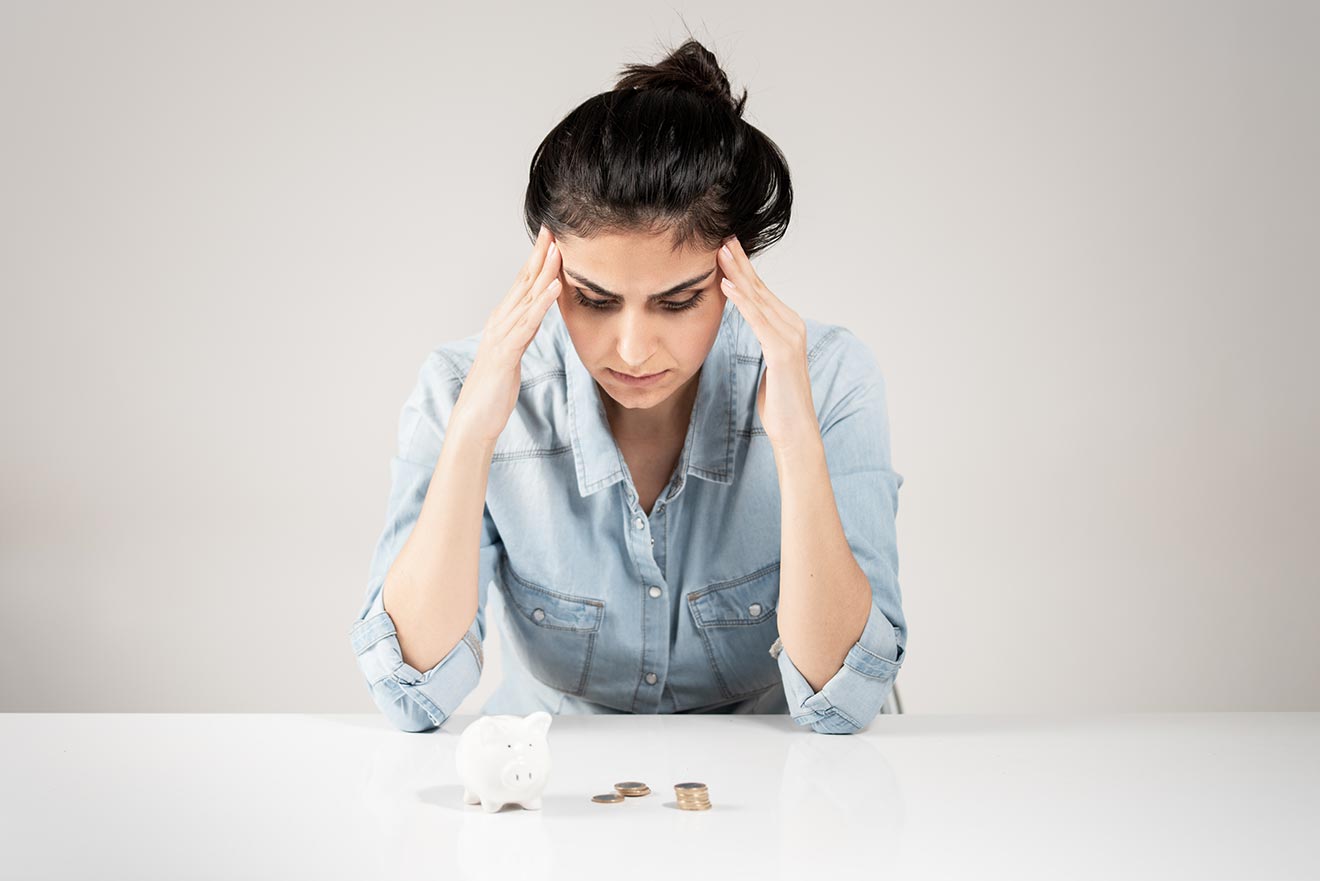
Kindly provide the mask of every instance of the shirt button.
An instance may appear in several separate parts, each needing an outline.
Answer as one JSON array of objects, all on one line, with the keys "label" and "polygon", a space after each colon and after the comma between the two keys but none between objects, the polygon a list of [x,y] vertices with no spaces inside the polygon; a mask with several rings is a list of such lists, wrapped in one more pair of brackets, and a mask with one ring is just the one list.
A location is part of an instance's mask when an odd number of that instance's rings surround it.
[{"label": "shirt button", "polygon": [[541,622],[545,617],[545,612],[539,608],[535,609],[532,615],[533,619],[537,622]]},{"label": "shirt button", "polygon": [[633,520],[633,524],[635,528],[640,529],[644,528],[645,522],[643,518],[639,516]]},{"label": "shirt button", "polygon": [[749,606],[748,611],[749,614],[754,617],[760,615],[762,607],[759,603],[754,603]]},{"label": "shirt button", "polygon": [[652,672],[647,674],[645,678],[648,684],[654,684],[657,682],[658,678],[656,674]]},{"label": "shirt button", "polygon": [[652,585],[649,589],[649,595],[652,597],[659,597],[662,592],[658,586]]}]

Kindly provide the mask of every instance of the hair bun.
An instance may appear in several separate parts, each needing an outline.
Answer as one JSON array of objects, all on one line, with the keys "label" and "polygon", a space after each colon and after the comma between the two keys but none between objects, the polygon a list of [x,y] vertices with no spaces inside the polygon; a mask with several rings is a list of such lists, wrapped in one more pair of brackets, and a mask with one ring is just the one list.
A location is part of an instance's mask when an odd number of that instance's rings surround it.
[{"label": "hair bun", "polygon": [[727,77],[712,52],[695,39],[689,39],[663,59],[655,64],[634,63],[625,65],[613,91],[632,89],[669,89],[699,93],[722,105],[737,117],[741,117],[748,96],[745,88],[740,99],[735,100]]}]

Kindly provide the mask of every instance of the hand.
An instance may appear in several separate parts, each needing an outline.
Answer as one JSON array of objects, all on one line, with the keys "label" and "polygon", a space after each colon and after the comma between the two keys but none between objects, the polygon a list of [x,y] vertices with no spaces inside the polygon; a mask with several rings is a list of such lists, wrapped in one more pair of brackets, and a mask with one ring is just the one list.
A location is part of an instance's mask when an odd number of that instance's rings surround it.
[{"label": "hand", "polygon": [[532,252],[506,295],[487,320],[479,339],[478,349],[450,419],[449,432],[457,430],[478,442],[493,445],[504,428],[516,405],[520,387],[522,355],[540,328],[545,314],[563,289],[559,280],[560,256],[549,231],[543,224]]},{"label": "hand", "polygon": [[757,410],[771,444],[776,451],[786,450],[803,443],[820,441],[820,430],[812,396],[807,360],[805,322],[773,294],[757,275],[736,237],[730,237],[717,254],[722,272],[721,288],[752,328],[761,345],[766,370],[757,394]]}]

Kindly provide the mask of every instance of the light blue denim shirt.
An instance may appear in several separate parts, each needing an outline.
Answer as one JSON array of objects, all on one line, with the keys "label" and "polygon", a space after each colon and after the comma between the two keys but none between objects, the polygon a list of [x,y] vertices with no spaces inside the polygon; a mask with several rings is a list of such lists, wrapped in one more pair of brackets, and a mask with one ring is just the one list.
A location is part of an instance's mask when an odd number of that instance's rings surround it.
[{"label": "light blue denim shirt", "polygon": [[365,601],[350,631],[351,645],[376,705],[398,729],[421,732],[439,727],[480,681],[489,586],[500,591],[503,679],[482,713],[789,713],[797,723],[822,733],[853,733],[867,726],[885,703],[904,658],[906,631],[899,588],[895,522],[901,475],[892,470],[884,379],[869,349],[848,329],[807,319],[809,374],[835,500],[850,549],[871,583],[872,601],[866,626],[835,675],[815,692],[782,648],[777,629],[781,543],[780,500],[776,461],[754,405],[764,366],[759,341],[734,304],[727,301],[718,335],[700,371],[694,407],[677,468],[649,514],[642,509],[632,477],[611,432],[596,383],[576,353],[556,303],[524,354],[518,402],[495,446],[487,488],[479,560],[479,610],[463,639],[433,668],[420,672],[403,661],[393,622],[382,605],[382,587],[387,571],[415,525],[444,440],[447,422],[477,349],[480,333],[434,348],[421,367],[415,388],[402,407],[385,522],[371,561]]}]

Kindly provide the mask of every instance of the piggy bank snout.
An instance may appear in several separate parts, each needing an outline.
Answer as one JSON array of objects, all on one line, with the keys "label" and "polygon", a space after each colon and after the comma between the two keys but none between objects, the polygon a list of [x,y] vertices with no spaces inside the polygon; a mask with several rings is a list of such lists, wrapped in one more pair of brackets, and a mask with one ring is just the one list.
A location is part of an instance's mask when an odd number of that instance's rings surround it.
[{"label": "piggy bank snout", "polygon": [[545,780],[544,769],[539,767],[540,763],[531,762],[523,758],[518,758],[505,764],[502,769],[501,782],[505,787],[511,790],[519,790],[543,784]]}]

